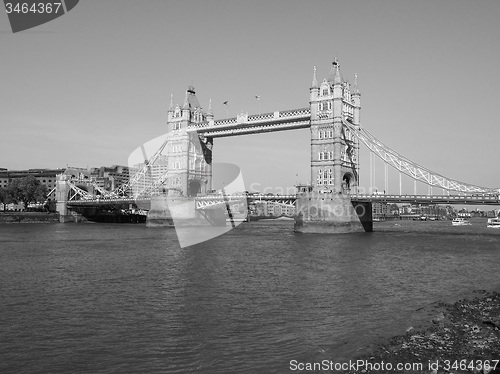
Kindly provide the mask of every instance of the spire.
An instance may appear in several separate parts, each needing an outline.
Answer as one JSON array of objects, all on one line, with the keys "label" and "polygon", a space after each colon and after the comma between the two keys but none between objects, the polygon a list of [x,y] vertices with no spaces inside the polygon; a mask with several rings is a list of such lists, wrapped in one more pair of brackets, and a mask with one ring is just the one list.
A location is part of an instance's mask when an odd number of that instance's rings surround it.
[{"label": "spire", "polygon": [[342,83],[342,79],[340,73],[340,66],[336,57],[335,57],[331,67],[330,72],[328,77],[328,81],[332,84],[337,84]]},{"label": "spire", "polygon": [[210,98],[209,103],[208,111],[207,113],[211,115],[212,113],[213,115],[212,110],[212,101]]},{"label": "spire", "polygon": [[183,105],[183,109],[189,109],[189,107],[188,94],[189,90],[187,90],[185,96],[184,102]]},{"label": "spire", "polygon": [[335,66],[336,62],[335,61],[331,63],[333,64],[332,65],[330,71],[328,75],[327,81],[331,83],[333,83],[335,78]]},{"label": "spire", "polygon": [[333,83],[336,84],[342,83],[342,80],[340,74],[340,64],[339,66],[336,56],[332,64],[332,69],[335,69],[335,74]]},{"label": "spire", "polygon": [[173,95],[171,92],[170,99],[170,103],[169,110],[174,110],[173,101]]},{"label": "spire", "polygon": [[319,87],[316,75],[316,68],[314,65],[313,71],[313,75],[312,84],[311,88],[319,88]]},{"label": "spire", "polygon": [[354,82],[353,93],[358,95],[360,94],[358,86],[357,77],[358,77],[356,73],[354,75]]}]

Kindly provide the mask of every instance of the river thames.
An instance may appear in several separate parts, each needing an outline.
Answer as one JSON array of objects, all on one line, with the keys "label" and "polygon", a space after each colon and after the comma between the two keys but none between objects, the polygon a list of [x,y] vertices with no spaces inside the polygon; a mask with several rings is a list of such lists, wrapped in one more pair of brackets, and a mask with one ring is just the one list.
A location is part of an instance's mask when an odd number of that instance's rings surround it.
[{"label": "river thames", "polygon": [[0,224],[0,373],[290,373],[290,361],[305,362],[327,360],[342,362],[354,358],[394,334],[403,334],[408,327],[431,318],[425,308],[438,301],[453,302],[479,289],[499,290],[500,230],[486,229],[486,219],[474,220],[472,226],[452,227],[450,221],[428,222],[400,221],[376,223],[374,233],[331,235],[295,234],[289,221],[262,221],[245,223],[216,239],[181,249],[174,229],[148,228],[138,224]]}]

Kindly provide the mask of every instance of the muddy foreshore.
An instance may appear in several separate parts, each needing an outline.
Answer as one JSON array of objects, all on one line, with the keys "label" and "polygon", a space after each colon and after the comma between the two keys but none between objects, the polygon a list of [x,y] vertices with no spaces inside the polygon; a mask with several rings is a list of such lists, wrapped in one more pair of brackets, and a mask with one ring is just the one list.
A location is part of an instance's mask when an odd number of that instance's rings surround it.
[{"label": "muddy foreshore", "polygon": [[[357,357],[353,361],[360,360],[367,363],[357,370],[342,371],[346,373],[448,373],[500,373],[500,292],[475,291],[476,297],[457,301],[453,304],[435,303],[432,308],[435,315],[429,322],[421,326],[409,327],[405,335],[397,336],[392,338],[369,354],[362,357]],[[401,364],[419,364],[423,364],[398,370],[398,365],[402,368]]]},{"label": "muddy foreshore", "polygon": [[59,222],[59,213],[30,212],[0,212],[0,224],[9,223],[55,223]]}]

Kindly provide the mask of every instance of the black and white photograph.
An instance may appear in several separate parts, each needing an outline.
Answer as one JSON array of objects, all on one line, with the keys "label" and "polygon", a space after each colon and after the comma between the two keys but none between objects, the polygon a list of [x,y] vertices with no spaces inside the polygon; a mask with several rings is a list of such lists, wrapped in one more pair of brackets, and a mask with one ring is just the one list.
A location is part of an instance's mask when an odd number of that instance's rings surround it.
[{"label": "black and white photograph", "polygon": [[0,16],[0,374],[232,374],[353,373],[500,374],[500,153],[500,2],[496,0],[104,0],[3,0]]}]

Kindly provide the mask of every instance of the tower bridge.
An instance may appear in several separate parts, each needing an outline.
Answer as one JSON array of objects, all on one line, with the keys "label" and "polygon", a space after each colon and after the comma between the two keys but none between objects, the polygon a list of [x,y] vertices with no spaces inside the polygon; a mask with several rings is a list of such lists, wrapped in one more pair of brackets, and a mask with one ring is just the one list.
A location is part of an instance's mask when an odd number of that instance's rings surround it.
[{"label": "tower bridge", "polygon": [[[295,230],[299,232],[314,232],[337,233],[365,230],[372,231],[371,203],[376,201],[463,204],[469,203],[499,205],[499,189],[487,188],[458,181],[434,172],[414,162],[388,147],[364,128],[360,123],[361,94],[358,88],[356,74],[352,84],[342,78],[338,61],[334,59],[328,76],[319,83],[315,67],[309,92],[309,106],[301,108],[254,115],[242,113],[232,118],[215,120],[210,103],[207,111],[202,110],[193,86],[188,87],[183,104],[174,105],[172,96],[167,113],[166,133],[160,146],[152,156],[147,157],[143,149],[144,161],[135,165],[136,171],[128,183],[113,191],[83,189],[73,182],[61,178],[57,186],[58,209],[63,217],[72,209],[110,204],[131,204],[149,206],[148,221],[151,225],[171,224],[170,207],[189,202],[190,212],[183,208],[183,214],[188,222],[204,211],[237,200],[249,202],[257,199],[279,201],[296,206]],[[230,194],[221,190],[214,194],[212,154],[215,138],[309,128],[311,149],[310,184],[300,187],[294,196],[259,196]],[[399,194],[378,194],[359,185],[359,154],[360,144],[366,146],[372,156],[378,156],[386,165],[386,176],[388,165],[399,173]],[[409,195],[403,193],[401,179],[403,175],[414,180],[414,192]],[[429,185],[429,194],[417,194],[416,187],[417,182]],[[432,194],[433,187],[443,190],[443,195]]]}]

